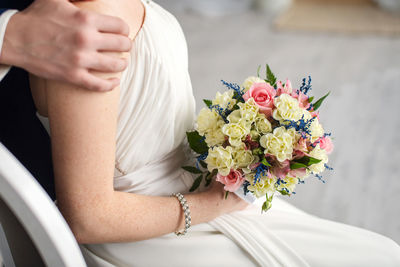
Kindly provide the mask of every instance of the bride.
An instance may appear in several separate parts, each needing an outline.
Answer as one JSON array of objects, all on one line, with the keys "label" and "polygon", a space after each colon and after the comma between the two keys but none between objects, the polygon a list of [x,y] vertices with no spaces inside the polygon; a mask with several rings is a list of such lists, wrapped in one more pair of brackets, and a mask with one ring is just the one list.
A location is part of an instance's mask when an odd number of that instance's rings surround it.
[{"label": "bride", "polygon": [[[188,72],[187,46],[181,29],[175,18],[156,3],[150,1],[130,0],[107,1],[98,0],[79,4],[80,8],[118,16],[128,22],[134,45],[130,53],[122,55],[129,62],[128,68],[121,74],[97,74],[103,77],[121,77],[120,88],[104,93],[92,92],[61,83],[31,77],[32,92],[38,111],[38,116],[45,126],[49,123],[51,136],[57,200],[58,206],[78,241],[89,266],[400,266],[400,247],[389,238],[363,229],[319,218],[298,209],[278,197],[274,200],[273,207],[265,214],[261,215],[259,205],[249,205],[232,193],[225,201],[222,184],[214,182],[209,190],[203,188],[197,193],[188,193],[194,177],[180,168],[188,160],[188,149],[185,141],[185,132],[193,127],[195,115],[195,104]],[[183,193],[191,211],[192,225],[185,236],[177,236],[173,233],[185,226],[181,203],[171,193]],[[76,60],[84,60],[84,55],[77,55]],[[80,41],[84,47],[87,42],[84,37]]]}]

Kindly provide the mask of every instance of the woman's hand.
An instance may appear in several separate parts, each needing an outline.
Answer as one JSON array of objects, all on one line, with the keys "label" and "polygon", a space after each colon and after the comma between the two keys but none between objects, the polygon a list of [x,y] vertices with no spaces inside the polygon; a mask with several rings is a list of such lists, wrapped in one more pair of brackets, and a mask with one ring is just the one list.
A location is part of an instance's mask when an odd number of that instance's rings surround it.
[{"label": "woman's hand", "polygon": [[242,210],[248,207],[250,204],[242,199],[238,196],[235,193],[231,192],[228,194],[227,198],[225,198],[226,192],[224,189],[224,185],[221,183],[214,180],[213,180],[208,191],[204,192],[211,198],[215,198],[217,204],[220,208],[221,215],[225,213],[228,213],[236,211]]}]

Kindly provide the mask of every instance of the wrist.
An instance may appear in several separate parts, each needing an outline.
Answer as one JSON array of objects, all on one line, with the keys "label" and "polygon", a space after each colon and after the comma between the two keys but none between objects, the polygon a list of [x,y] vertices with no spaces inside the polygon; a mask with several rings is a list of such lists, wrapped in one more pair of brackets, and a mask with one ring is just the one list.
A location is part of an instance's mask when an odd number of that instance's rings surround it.
[{"label": "wrist", "polygon": [[9,19],[3,39],[3,43],[0,55],[0,62],[1,64],[17,66],[22,67],[23,63],[23,55],[22,51],[23,51],[22,47],[24,42],[23,37],[24,29],[23,31],[24,20],[24,16],[22,12],[17,12]]},{"label": "wrist", "polygon": [[225,213],[225,206],[223,201],[224,199],[221,193],[213,190],[209,190],[207,191],[206,191],[199,194],[203,194],[203,198],[207,203],[207,205],[213,213],[215,218]]}]

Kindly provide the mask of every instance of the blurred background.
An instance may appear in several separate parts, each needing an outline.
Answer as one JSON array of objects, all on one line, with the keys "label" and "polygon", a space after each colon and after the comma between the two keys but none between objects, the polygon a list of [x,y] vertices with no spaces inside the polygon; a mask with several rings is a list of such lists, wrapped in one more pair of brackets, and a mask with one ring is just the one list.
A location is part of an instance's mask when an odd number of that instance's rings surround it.
[{"label": "blurred background", "polygon": [[222,92],[221,79],[241,84],[247,76],[255,75],[258,66],[268,63],[279,79],[289,78],[298,89],[302,78],[311,75],[313,82],[311,94],[318,98],[331,91],[330,95],[320,109],[322,122],[326,132],[332,132],[336,149],[331,156],[329,164],[335,170],[324,174],[325,184],[311,176],[304,185],[297,185],[297,194],[285,199],[307,212],[329,219],[369,229],[385,235],[400,243],[400,112],[400,0],[200,0],[154,0],[175,15],[183,28],[188,42],[190,72],[198,111],[203,107],[202,98],[213,98],[218,89]]}]

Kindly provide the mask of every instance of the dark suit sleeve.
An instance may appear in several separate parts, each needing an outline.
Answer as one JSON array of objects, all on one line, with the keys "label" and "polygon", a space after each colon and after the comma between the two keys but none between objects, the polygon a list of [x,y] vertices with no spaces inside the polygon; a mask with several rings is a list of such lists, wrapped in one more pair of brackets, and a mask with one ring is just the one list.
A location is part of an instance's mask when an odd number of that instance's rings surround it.
[{"label": "dark suit sleeve", "polygon": [[22,10],[29,6],[33,1],[34,0],[0,0],[0,8],[6,8]]},{"label": "dark suit sleeve", "polygon": [[30,90],[28,76],[27,72],[21,69],[13,68],[0,83],[0,140],[18,159],[31,173],[38,181],[53,200],[55,199],[54,183],[51,153],[50,139],[46,131],[36,116],[36,111]]}]

